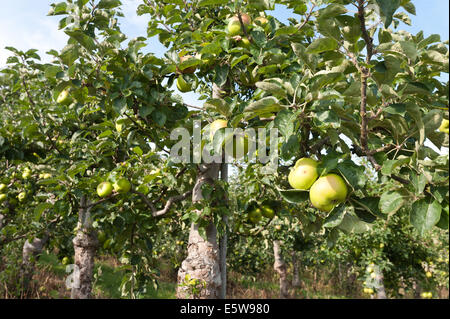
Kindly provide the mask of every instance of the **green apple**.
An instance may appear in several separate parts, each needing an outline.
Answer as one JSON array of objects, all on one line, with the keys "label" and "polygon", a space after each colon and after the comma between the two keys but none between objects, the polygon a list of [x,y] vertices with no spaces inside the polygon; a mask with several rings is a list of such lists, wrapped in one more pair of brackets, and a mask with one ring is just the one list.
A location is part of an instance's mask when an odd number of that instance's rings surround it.
[{"label": "green apple", "polygon": [[111,183],[109,182],[101,182],[97,187],[97,192],[98,196],[102,197],[106,197],[110,195],[112,192],[113,191],[113,187]]},{"label": "green apple", "polygon": [[216,120],[210,124],[210,140],[212,141],[215,134],[220,128],[226,128],[228,124],[229,123],[225,120],[219,120],[221,119],[217,120]]},{"label": "green apple", "polygon": [[24,201],[26,198],[26,192],[23,192],[19,193],[17,197],[19,201],[20,202]]},{"label": "green apple", "polygon": [[48,179],[52,177],[53,176],[49,173],[44,173],[42,177],[44,179]]},{"label": "green apple", "polygon": [[0,203],[6,200],[7,199],[7,195],[5,194],[0,194]]},{"label": "green apple", "polygon": [[275,215],[275,210],[270,207],[266,205],[262,205],[261,207],[262,213],[263,216],[267,218],[272,219]]},{"label": "green apple", "polygon": [[61,262],[64,266],[65,265],[69,264],[70,261],[68,257],[64,257],[64,259],[63,257]]},{"label": "green apple", "polygon": [[120,178],[113,184],[114,190],[120,193],[125,193],[129,192],[131,188],[131,184],[128,180],[124,178]]},{"label": "green apple", "polygon": [[[235,36],[241,34],[242,30],[240,21],[238,16],[236,15],[231,18],[227,26],[227,31],[230,36]],[[251,22],[251,17],[247,14],[241,14],[241,18],[244,25],[247,27],[249,26]]]},{"label": "green apple", "polygon": [[65,90],[61,91],[57,98],[57,103],[65,105],[70,104],[72,102],[72,98],[71,98],[69,93],[69,89],[63,89]]},{"label": "green apple", "polygon": [[247,37],[243,37],[239,42],[238,45],[241,47],[245,48],[249,48],[250,46],[250,41]]},{"label": "green apple", "polygon": [[328,175],[321,177],[315,181],[310,190],[310,199],[313,206],[320,210],[327,212],[331,211],[335,206],[345,201],[348,191],[347,186],[343,178],[338,175],[334,174],[328,174]]},{"label": "green apple", "polygon": [[296,163],[294,167],[290,172],[288,178],[289,183],[293,189],[307,190],[311,187],[316,180],[318,176],[317,168],[318,162],[310,158],[300,158]]},{"label": "green apple", "polygon": [[237,20],[231,19],[228,24],[227,27],[227,31],[230,36],[235,36],[240,34],[241,32],[241,25],[239,20]]},{"label": "green apple", "polygon": [[115,127],[118,133],[121,133],[123,128],[123,123],[120,123],[116,122]]},{"label": "green apple", "polygon": [[262,212],[260,208],[256,208],[249,212],[248,216],[250,221],[254,224],[256,224],[260,222],[262,218]]},{"label": "green apple", "polygon": [[449,134],[449,120],[445,119],[443,119],[441,124],[439,128],[439,131],[442,132]]},{"label": "green apple", "polygon": [[22,178],[25,179],[27,179],[31,176],[31,172],[29,171],[24,171],[22,174]]},{"label": "green apple", "polygon": [[0,186],[0,192],[2,192],[6,189],[7,185],[3,183],[1,183]]},{"label": "green apple", "polygon": [[187,82],[183,77],[181,74],[177,79],[176,84],[177,87],[179,91],[184,93],[192,90],[192,83]]}]

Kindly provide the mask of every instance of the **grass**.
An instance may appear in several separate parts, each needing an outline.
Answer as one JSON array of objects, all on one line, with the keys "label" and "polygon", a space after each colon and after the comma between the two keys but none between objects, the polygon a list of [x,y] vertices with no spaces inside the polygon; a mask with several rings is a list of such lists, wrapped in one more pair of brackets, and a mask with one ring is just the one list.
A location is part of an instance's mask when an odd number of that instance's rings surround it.
[{"label": "grass", "polygon": [[[311,270],[306,270],[299,275],[302,280],[302,287],[290,289],[289,294],[291,298],[300,299],[343,299],[354,298],[361,299],[370,297],[361,292],[361,288],[357,282],[350,287],[343,283],[336,280],[330,272],[324,271],[317,272],[316,277]],[[230,272],[228,276],[227,299],[268,299],[279,298],[279,278],[269,266],[267,269],[256,276],[244,276],[240,273]],[[70,298],[70,292],[65,285],[67,274],[65,268],[54,254],[43,253],[37,264],[37,270],[33,278],[31,298]],[[117,260],[111,257],[101,257],[96,260],[94,275],[93,297],[99,299],[115,299],[122,298],[120,288],[123,276],[125,271]],[[150,284],[146,288],[146,292],[139,298],[152,299],[176,299],[176,272],[168,262],[161,261],[159,269],[160,273],[157,288]],[[292,270],[288,270],[289,275]]]}]

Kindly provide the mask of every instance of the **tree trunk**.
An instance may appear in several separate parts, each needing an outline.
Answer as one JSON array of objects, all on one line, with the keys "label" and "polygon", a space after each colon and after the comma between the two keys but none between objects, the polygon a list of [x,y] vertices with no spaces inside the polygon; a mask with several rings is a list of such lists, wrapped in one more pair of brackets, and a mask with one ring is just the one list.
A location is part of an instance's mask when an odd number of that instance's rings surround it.
[{"label": "tree trunk", "polygon": [[382,273],[380,273],[379,283],[379,287],[377,289],[377,293],[376,295],[377,299],[387,299],[386,293],[384,285],[384,277]]},{"label": "tree trunk", "polygon": [[[225,232],[219,241],[220,257],[221,284],[222,283],[219,296],[220,299],[226,299],[227,281],[227,266],[226,262],[227,250],[227,240],[228,216],[223,216],[222,220],[226,226]],[[221,166],[221,179],[224,181],[228,181],[228,164],[224,161]]]},{"label": "tree trunk", "polygon": [[44,247],[48,240],[49,236],[46,234],[41,238],[34,238],[32,242],[26,240],[23,246],[22,255],[22,264],[21,275],[22,285],[25,295],[28,295],[29,285],[33,276],[35,262],[38,257],[42,252]]},{"label": "tree trunk", "polygon": [[[202,238],[199,232],[199,225],[193,223],[190,230],[188,246],[188,253],[186,258],[182,263],[178,273],[178,277],[177,298],[182,299],[190,298],[213,299],[219,298],[222,284],[221,274],[219,261],[220,259],[217,241],[217,230],[214,224],[210,223],[206,230],[206,239]],[[199,164],[199,175],[193,190],[192,201],[194,203],[203,199],[201,187],[204,183],[213,183],[218,177],[220,164],[216,163],[209,164]],[[187,278],[200,280],[199,290],[194,293],[189,284]],[[201,214],[200,210],[197,214]]]},{"label": "tree trunk", "polygon": [[414,297],[416,299],[421,299],[421,293],[422,291],[421,286],[418,282],[414,281],[413,283]]},{"label": "tree trunk", "polygon": [[301,286],[301,284],[299,272],[299,265],[300,261],[297,258],[297,252],[293,250],[292,255],[293,271],[293,275],[292,286],[296,288],[300,288]]},{"label": "tree trunk", "polygon": [[98,242],[97,236],[91,226],[90,212],[90,208],[88,208],[88,202],[85,196],[83,196],[80,203],[78,226],[78,230],[77,234],[73,240],[73,242],[75,253],[74,259],[75,263],[72,275],[73,277],[71,295],[71,299],[91,299],[94,265],[94,260]]},{"label": "tree trunk", "polygon": [[275,260],[274,265],[274,270],[279,274],[280,280],[280,298],[284,299],[289,297],[288,292],[287,270],[286,264],[285,263],[281,255],[281,246],[280,241],[274,239],[273,244],[274,256]]}]

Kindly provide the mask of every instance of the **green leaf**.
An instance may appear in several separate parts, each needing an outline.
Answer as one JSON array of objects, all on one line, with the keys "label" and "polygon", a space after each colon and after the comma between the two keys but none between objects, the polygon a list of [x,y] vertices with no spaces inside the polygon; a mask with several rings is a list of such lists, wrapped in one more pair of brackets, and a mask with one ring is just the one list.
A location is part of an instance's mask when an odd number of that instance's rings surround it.
[{"label": "green leaf", "polygon": [[231,115],[231,113],[230,104],[225,101],[225,100],[217,98],[213,99],[211,99],[207,100],[204,104],[205,109],[211,109],[227,117]]},{"label": "green leaf", "polygon": [[406,158],[395,160],[386,160],[383,164],[381,171],[382,174],[385,175],[390,176],[395,168],[403,166],[404,164],[408,164],[410,162],[410,158],[408,157],[404,157]]},{"label": "green leaf", "polygon": [[54,206],[50,203],[41,203],[37,205],[34,210],[34,219],[36,222],[39,221],[40,218],[43,212],[47,209],[49,209],[53,207]]},{"label": "green leaf", "polygon": [[343,5],[339,4],[331,4],[326,7],[326,8],[319,10],[319,18],[322,19],[333,17],[347,13],[348,10]]},{"label": "green leaf", "polygon": [[287,140],[287,142],[283,143],[282,147],[281,148],[281,155],[284,160],[288,160],[294,156],[299,149],[299,147],[300,143],[298,138],[297,135],[291,135]]},{"label": "green leaf", "polygon": [[344,218],[346,210],[345,211],[346,205],[342,204],[337,207],[335,207],[325,219],[324,222],[323,227],[328,228],[332,228],[336,227],[341,223]]},{"label": "green leaf", "polygon": [[126,98],[122,97],[124,98],[117,98],[114,100],[113,101],[113,109],[120,115],[121,115],[125,112],[127,104]]},{"label": "green leaf", "polygon": [[342,221],[338,226],[338,228],[347,233],[354,233],[356,234],[365,232],[371,229],[371,224],[365,222],[361,220],[356,216],[352,214],[348,211],[344,216],[343,220]]},{"label": "green leaf", "polygon": [[265,97],[257,101],[251,103],[244,109],[244,113],[247,113],[247,119],[249,119],[257,116],[260,115],[273,112],[277,112],[283,109],[283,108],[280,104],[277,98],[269,96],[270,97]]},{"label": "green leaf", "polygon": [[94,51],[96,49],[96,45],[93,38],[92,38],[80,30],[73,31],[67,30],[66,29],[65,33],[75,40],[88,50],[90,51]]},{"label": "green leaf", "polygon": [[403,196],[400,192],[396,191],[390,191],[383,193],[380,198],[379,207],[382,213],[385,214],[392,214],[399,210],[403,205],[404,204],[404,200]]},{"label": "green leaf", "polygon": [[280,132],[286,139],[294,133],[294,122],[296,118],[295,114],[290,110],[286,109],[284,109],[279,112],[278,113],[274,121],[274,126],[277,127]]},{"label": "green leaf", "polygon": [[379,197],[375,197],[353,198],[352,196],[351,201],[354,205],[355,209],[355,213],[358,209],[363,209],[368,212],[374,216],[385,219],[383,218],[387,217],[383,215],[380,211],[379,206],[380,199]]},{"label": "green leaf", "polygon": [[423,174],[417,174],[413,171],[410,171],[410,180],[412,185],[413,185],[415,192],[416,195],[418,195],[422,194],[424,190],[427,183],[427,180],[425,175]]},{"label": "green leaf", "polygon": [[406,104],[400,103],[394,103],[396,104],[391,104],[383,110],[386,112],[390,114],[398,114],[404,116],[406,112]]},{"label": "green leaf", "polygon": [[276,95],[282,98],[287,98],[286,90],[285,89],[280,82],[273,79],[267,79],[265,80],[260,82],[256,82],[255,85],[259,88],[267,92],[272,95]]},{"label": "green leaf", "polygon": [[283,199],[290,203],[296,204],[306,202],[309,200],[309,191],[291,189],[293,190],[278,190]]},{"label": "green leaf", "polygon": [[111,9],[119,6],[122,5],[121,1],[119,0],[102,0],[97,4],[98,8],[103,9]]},{"label": "green leaf", "polygon": [[364,188],[366,183],[365,168],[361,166],[356,165],[352,160],[347,159],[338,164],[338,169],[343,176],[352,187],[355,190]]},{"label": "green leaf", "polygon": [[98,140],[99,139],[112,135],[114,133],[110,130],[107,130],[103,132],[98,136]]},{"label": "green leaf", "polygon": [[142,149],[138,146],[137,146],[133,148],[133,152],[139,156],[139,157],[143,155],[143,153]]},{"label": "green leaf", "polygon": [[382,19],[386,30],[389,27],[392,22],[392,18],[396,10],[399,8],[400,4],[400,0],[376,0],[377,3],[381,10],[382,14]]},{"label": "green leaf", "polygon": [[413,226],[417,229],[420,235],[424,235],[425,233],[429,231],[439,222],[442,208],[440,204],[435,200],[431,201],[430,199],[421,199],[421,200],[414,202],[411,209],[410,217],[410,221]]},{"label": "green leaf", "polygon": [[154,120],[156,124],[157,124],[161,127],[163,127],[167,119],[167,117],[165,113],[158,111],[153,111],[151,115],[153,120]]},{"label": "green leaf", "polygon": [[233,58],[233,60],[231,62],[231,68],[233,68],[240,62],[244,60],[249,58],[249,56],[245,54],[243,55],[242,55],[238,57]]},{"label": "green leaf", "polygon": [[316,67],[318,62],[316,57],[315,55],[307,54],[306,52],[306,48],[302,45],[298,43],[292,43],[291,45],[294,52],[301,62],[305,64],[309,69],[314,70],[315,70]]},{"label": "green leaf", "polygon": [[333,38],[325,37],[327,38],[321,38],[317,39],[309,45],[306,49],[306,53],[310,54],[314,54],[323,53],[321,52],[336,50],[338,47],[338,42]]},{"label": "green leaf", "polygon": [[215,6],[224,5],[228,4],[229,1],[225,0],[201,0],[197,3],[197,7],[198,7]]},{"label": "green leaf", "polygon": [[69,44],[62,49],[60,56],[61,59],[66,65],[71,66],[79,57],[79,49],[77,45],[73,44]]}]

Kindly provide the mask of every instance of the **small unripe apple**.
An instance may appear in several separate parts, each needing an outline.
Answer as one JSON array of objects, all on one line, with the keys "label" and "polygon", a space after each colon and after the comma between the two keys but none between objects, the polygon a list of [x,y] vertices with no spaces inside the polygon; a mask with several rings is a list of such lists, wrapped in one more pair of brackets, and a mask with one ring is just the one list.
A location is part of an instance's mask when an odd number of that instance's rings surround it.
[{"label": "small unripe apple", "polygon": [[19,201],[20,202],[24,201],[26,198],[26,192],[23,192],[19,193],[17,197]]},{"label": "small unripe apple", "polygon": [[64,257],[61,262],[63,265],[67,265],[70,261],[68,257]]},{"label": "small unripe apple", "polygon": [[338,175],[334,174],[329,174],[322,177],[315,181],[310,190],[310,199],[313,206],[320,210],[327,212],[331,211],[335,206],[345,201],[348,193],[347,187],[343,178]]},{"label": "small unripe apple", "polygon": [[129,192],[131,188],[131,184],[128,180],[124,178],[120,178],[113,184],[114,190],[120,193],[125,193]]},{"label": "small unripe apple", "polygon": [[188,92],[192,90],[192,84],[186,81],[182,75],[181,75],[177,77],[176,85],[179,91],[184,93]]},{"label": "small unripe apple", "polygon": [[212,141],[215,134],[220,128],[226,128],[228,124],[228,121],[218,119],[220,120],[216,120],[210,124],[210,140]]},{"label": "small unripe apple", "polygon": [[441,124],[439,128],[439,131],[442,132],[449,134],[449,120],[445,119],[443,119]]},{"label": "small unripe apple", "polygon": [[308,190],[313,184],[316,180],[318,176],[317,168],[318,162],[313,159],[309,158],[300,158],[296,163],[294,167],[290,172],[288,178],[289,183],[292,188],[302,190]]},{"label": "small unripe apple", "polygon": [[111,183],[109,182],[101,182],[97,187],[97,192],[98,196],[102,197],[106,197],[110,195],[112,192],[113,191],[113,187]]},{"label": "small unripe apple", "polygon": [[0,186],[0,192],[2,192],[6,189],[7,185],[3,183],[1,183]]},{"label": "small unripe apple", "polygon": [[69,94],[69,89],[65,89],[58,95],[57,99],[57,103],[65,105],[70,104],[72,101],[72,99]]},{"label": "small unripe apple", "polygon": [[6,200],[7,199],[7,195],[5,194],[0,194],[0,203]]},{"label": "small unripe apple", "polygon": [[[236,15],[231,18],[227,26],[227,31],[230,36],[235,36],[241,34],[242,30],[241,24],[238,16]],[[242,23],[247,27],[249,26],[251,22],[251,17],[247,14],[241,14]]]}]

